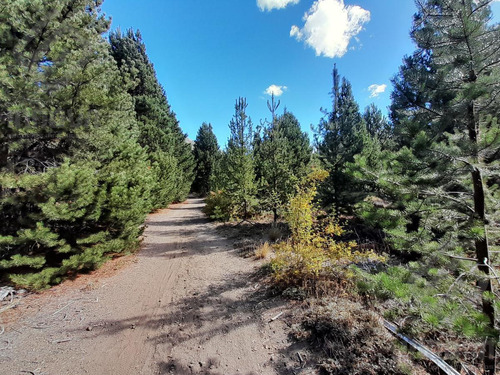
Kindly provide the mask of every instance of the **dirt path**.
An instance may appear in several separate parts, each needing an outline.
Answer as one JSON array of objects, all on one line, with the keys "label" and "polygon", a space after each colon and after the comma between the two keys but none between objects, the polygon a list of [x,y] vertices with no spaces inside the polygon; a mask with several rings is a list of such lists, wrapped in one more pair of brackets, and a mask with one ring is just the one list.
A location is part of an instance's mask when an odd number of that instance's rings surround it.
[{"label": "dirt path", "polygon": [[281,300],[267,297],[255,276],[257,265],[254,261],[239,257],[231,243],[217,234],[214,224],[206,220],[201,212],[202,200],[192,198],[186,202],[149,216],[143,249],[131,264],[107,278],[92,279],[85,285],[76,287],[60,286],[54,291],[24,298],[16,313],[21,315],[15,322],[5,324],[5,332],[0,335],[0,374],[54,374],[96,374],[182,374],[292,374],[285,363],[288,344],[282,320],[269,321],[283,309]]}]

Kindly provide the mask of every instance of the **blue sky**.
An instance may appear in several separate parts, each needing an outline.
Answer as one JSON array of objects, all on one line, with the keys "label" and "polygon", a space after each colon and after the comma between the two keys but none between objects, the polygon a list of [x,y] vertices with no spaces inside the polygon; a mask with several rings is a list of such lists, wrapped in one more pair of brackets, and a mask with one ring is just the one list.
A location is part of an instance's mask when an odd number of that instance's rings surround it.
[{"label": "blue sky", "polygon": [[[270,115],[265,102],[271,98],[266,91],[280,94],[280,114],[285,107],[297,117],[303,129],[311,134],[310,126],[318,123],[322,115],[320,108],[331,108],[330,92],[332,84],[331,73],[335,62],[341,75],[351,81],[355,98],[362,109],[373,102],[385,112],[390,103],[391,79],[396,73],[404,55],[415,49],[408,35],[416,8],[413,0],[173,0],[105,0],[102,10],[112,18],[112,29],[140,29],[149,57],[154,64],[160,82],[166,91],[169,102],[178,119],[183,130],[192,140],[203,122],[211,123],[221,145],[225,144],[229,135],[228,124],[234,112],[235,100],[241,96],[247,98],[248,105],[247,112],[255,125]],[[491,6],[497,22],[500,14],[500,2],[496,2]]]}]

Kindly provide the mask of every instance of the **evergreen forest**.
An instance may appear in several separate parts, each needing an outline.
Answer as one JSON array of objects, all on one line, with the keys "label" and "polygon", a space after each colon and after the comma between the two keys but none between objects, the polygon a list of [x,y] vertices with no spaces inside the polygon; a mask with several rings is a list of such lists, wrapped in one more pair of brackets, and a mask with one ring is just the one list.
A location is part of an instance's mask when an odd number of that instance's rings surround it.
[{"label": "evergreen forest", "polygon": [[0,10],[1,150],[0,175],[1,197],[0,267],[4,276],[16,285],[37,289],[52,285],[78,272],[95,269],[111,256],[136,249],[147,212],[187,198],[194,176],[194,156],[148,58],[140,32],[114,30],[105,38],[111,23],[100,14],[100,2],[80,0],[47,2],[8,1]]},{"label": "evergreen forest", "polygon": [[204,211],[209,218],[237,226],[265,221],[269,226],[269,242],[263,244],[273,253],[266,268],[274,284],[283,294],[322,297],[332,293],[353,295],[388,320],[398,322],[400,332],[424,341],[439,338],[460,363],[475,365],[486,375],[496,374],[499,348],[500,292],[500,25],[491,23],[490,0],[416,0],[417,9],[410,34],[416,48],[412,54],[403,56],[399,71],[394,72],[388,117],[373,104],[362,110],[355,99],[349,79],[334,64],[331,79],[331,107],[318,112],[319,122],[313,126],[311,139],[297,117],[273,95],[267,102],[269,117],[252,122],[246,97],[235,98],[233,117],[228,119],[229,139],[220,146],[211,123],[202,123],[193,145],[187,140],[159,82],[139,30],[111,30],[111,23],[100,11],[101,1],[79,0],[30,1],[10,0],[0,6],[0,265],[2,282],[37,291],[98,267],[112,257],[138,250],[147,213],[185,200],[190,193],[207,198]]}]

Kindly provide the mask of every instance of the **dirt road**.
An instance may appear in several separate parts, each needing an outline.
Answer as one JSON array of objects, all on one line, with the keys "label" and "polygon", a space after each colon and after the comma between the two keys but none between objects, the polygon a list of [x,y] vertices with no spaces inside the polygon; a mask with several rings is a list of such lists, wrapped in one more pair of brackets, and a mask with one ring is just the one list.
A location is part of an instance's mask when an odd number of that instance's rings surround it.
[{"label": "dirt road", "polygon": [[94,374],[98,375],[113,374],[289,374],[286,351],[288,345],[283,323],[280,318],[270,322],[283,308],[281,301],[266,296],[255,275],[258,264],[253,260],[240,257],[229,241],[218,234],[214,225],[206,220],[201,212],[202,200],[192,199],[149,216],[142,252],[110,277],[84,277],[85,282],[66,283],[38,296],[30,296],[23,299],[16,311],[18,318],[13,322],[3,322],[6,331],[0,335],[0,374],[52,374]]}]

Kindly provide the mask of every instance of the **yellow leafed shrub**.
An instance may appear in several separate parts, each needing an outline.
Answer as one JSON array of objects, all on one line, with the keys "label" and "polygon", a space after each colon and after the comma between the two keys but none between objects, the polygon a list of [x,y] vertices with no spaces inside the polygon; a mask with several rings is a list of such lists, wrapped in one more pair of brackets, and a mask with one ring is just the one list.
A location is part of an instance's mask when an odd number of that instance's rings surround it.
[{"label": "yellow leafed shrub", "polygon": [[274,278],[276,282],[284,287],[294,286],[304,288],[307,292],[318,295],[332,293],[332,287],[336,290],[343,288],[350,283],[353,275],[348,266],[353,263],[364,262],[368,260],[380,261],[384,258],[371,251],[367,252],[356,251],[357,246],[356,242],[349,242],[337,241],[344,232],[343,228],[337,223],[331,219],[317,220],[317,209],[313,201],[316,195],[316,184],[326,178],[327,172],[320,170],[316,170],[298,187],[296,196],[291,200],[285,217],[292,233],[291,238],[274,246],[275,250],[275,255],[271,262]]}]

